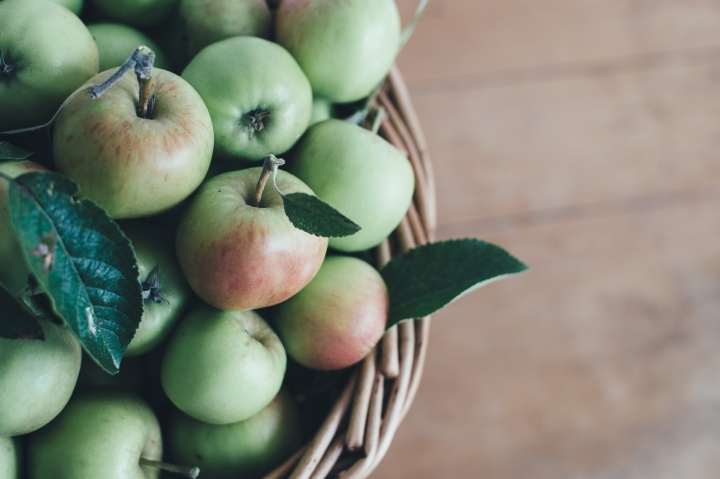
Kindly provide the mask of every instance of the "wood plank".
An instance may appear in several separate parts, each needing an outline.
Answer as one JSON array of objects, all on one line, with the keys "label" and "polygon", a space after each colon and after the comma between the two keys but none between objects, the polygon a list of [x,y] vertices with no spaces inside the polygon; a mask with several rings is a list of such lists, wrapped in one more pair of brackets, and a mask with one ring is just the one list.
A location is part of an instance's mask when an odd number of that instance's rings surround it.
[{"label": "wood plank", "polygon": [[632,200],[678,194],[683,191],[711,187],[720,183],[720,120],[720,64],[706,66],[680,64],[665,69],[565,79],[503,87],[469,89],[414,96],[414,103],[424,129],[435,167],[439,199],[438,212],[441,225],[532,212],[541,214],[558,209]]},{"label": "wood plank", "polygon": [[[617,57],[640,56],[651,53],[720,47],[720,10],[714,0],[695,0],[683,2],[671,0],[529,0],[430,0],[413,37],[398,61],[412,87],[435,83],[447,78],[469,76],[489,70],[524,69],[544,65],[563,65],[576,62],[606,61]],[[403,17],[406,23],[420,0],[398,0]],[[717,56],[715,51],[707,53],[708,58]]]},{"label": "wood plank", "polygon": [[566,222],[546,222],[492,235],[470,225],[441,228],[440,237],[482,236],[507,248],[531,266],[530,272],[495,283],[462,298],[435,316],[432,327],[427,366],[418,395],[387,456],[373,477],[413,478],[551,479],[564,478],[603,479],[712,479],[720,475],[720,351],[718,347],[720,299],[720,195],[623,214],[616,213]]}]

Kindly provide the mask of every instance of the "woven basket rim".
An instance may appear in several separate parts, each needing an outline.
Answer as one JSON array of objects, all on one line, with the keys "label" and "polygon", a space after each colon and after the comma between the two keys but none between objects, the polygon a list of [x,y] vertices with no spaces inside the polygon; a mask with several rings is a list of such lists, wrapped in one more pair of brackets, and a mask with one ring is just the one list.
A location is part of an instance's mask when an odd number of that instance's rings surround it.
[{"label": "woven basket rim", "polygon": [[[403,322],[389,329],[373,351],[352,370],[343,390],[313,438],[284,463],[263,478],[265,479],[320,479],[335,477],[358,479],[368,477],[381,462],[415,397],[423,371],[429,337],[430,317]],[[380,126],[379,134],[405,154],[410,160],[415,172],[416,186],[412,204],[398,228],[376,249],[377,265],[382,266],[394,255],[432,240],[436,226],[436,203],[434,177],[425,139],[408,91],[399,69],[394,65],[378,97],[378,103],[387,113]]]}]

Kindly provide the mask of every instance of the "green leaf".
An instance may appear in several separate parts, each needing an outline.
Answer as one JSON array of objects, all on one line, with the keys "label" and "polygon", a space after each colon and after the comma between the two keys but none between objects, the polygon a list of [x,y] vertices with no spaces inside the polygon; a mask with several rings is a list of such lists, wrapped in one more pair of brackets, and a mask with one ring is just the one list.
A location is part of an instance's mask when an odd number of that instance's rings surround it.
[{"label": "green leaf", "polygon": [[0,338],[28,340],[26,339],[33,339],[44,340],[44,333],[36,317],[6,289],[4,285],[0,284],[0,310],[2,313],[0,316]]},{"label": "green leaf", "polygon": [[130,242],[104,210],[91,201],[74,199],[79,190],[74,182],[59,174],[48,172],[34,172],[20,176],[10,183],[9,193],[11,218],[34,276],[51,299],[56,312],[76,333],[88,354],[104,369],[111,374],[117,373],[125,350],[134,335],[142,316],[142,296],[134,254]]},{"label": "green leaf", "polygon": [[326,203],[314,196],[303,193],[291,193],[286,195],[281,193],[286,214],[295,227],[314,235],[325,237],[340,237],[352,235],[360,230],[359,226]]},{"label": "green leaf", "polygon": [[0,161],[7,160],[22,160],[27,158],[32,155],[32,152],[27,151],[21,148],[15,146],[10,143],[4,141],[0,141]]},{"label": "green leaf", "polygon": [[527,269],[525,265],[498,246],[480,240],[468,238],[432,243],[407,251],[395,257],[382,268],[380,272],[388,287],[390,299],[390,308],[388,322],[388,328],[405,319],[424,317],[440,309],[459,296],[491,281],[507,275],[519,273]]}]

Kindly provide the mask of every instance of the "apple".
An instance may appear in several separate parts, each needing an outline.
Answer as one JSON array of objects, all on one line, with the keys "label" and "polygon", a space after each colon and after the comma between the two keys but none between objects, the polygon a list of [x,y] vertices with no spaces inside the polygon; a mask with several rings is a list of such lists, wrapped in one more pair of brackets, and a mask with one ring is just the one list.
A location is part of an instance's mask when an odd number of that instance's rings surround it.
[{"label": "apple", "polygon": [[159,469],[142,465],[141,459],[159,461],[162,454],[161,430],[153,411],[141,400],[133,394],[113,389],[98,389],[100,390],[77,392],[57,418],[45,427],[29,436],[27,448],[27,465],[30,479],[146,479],[159,477]]},{"label": "apple", "polygon": [[81,364],[81,344],[69,329],[44,320],[39,320],[45,336],[45,340],[13,340],[0,338],[0,418],[0,436],[15,436],[29,433],[43,427],[60,413],[70,398],[77,380]]},{"label": "apple", "polygon": [[19,440],[15,438],[5,437],[0,436],[0,479],[20,479],[22,470],[22,463],[21,444]]},{"label": "apple", "polygon": [[306,367],[324,370],[342,369],[360,361],[372,350],[383,335],[386,327],[389,304],[387,287],[377,270],[367,263],[357,258],[348,256],[328,256],[314,279],[296,295],[274,308],[272,315],[272,323],[286,348],[288,356]]},{"label": "apple", "polygon": [[246,35],[264,38],[269,38],[271,33],[273,21],[269,8],[265,0],[181,0],[179,10],[187,41],[187,52],[191,58],[205,47],[220,40],[236,36]]},{"label": "apple", "polygon": [[[17,296],[27,287],[31,272],[16,234],[10,216],[8,194],[9,183],[7,179],[0,177],[0,282],[12,293]],[[28,160],[0,162],[0,172],[13,178],[29,172],[45,171],[45,168],[34,162]]]},{"label": "apple", "polygon": [[[285,214],[282,197],[270,185],[264,189],[261,202],[255,205],[255,188],[263,168],[256,167],[224,173],[213,177],[201,186],[189,204],[178,225],[176,237],[176,249],[179,263],[191,287],[200,298],[216,308],[228,310],[244,310],[262,308],[282,302],[296,293],[308,283],[319,269],[327,249],[328,239],[312,235],[294,227]],[[277,186],[286,194],[297,192],[313,194],[312,190],[294,176],[284,171],[277,171]]]},{"label": "apple", "polygon": [[178,6],[179,0],[91,0],[92,5],[104,16],[113,22],[117,22],[129,25],[135,27],[152,27],[163,23],[173,12]]},{"label": "apple", "polygon": [[380,84],[391,68],[399,49],[401,30],[399,13],[394,0],[376,0],[369,2],[365,0],[282,0],[276,13],[276,41],[287,49],[296,59],[307,76],[315,94],[337,103],[347,103],[366,97]]},{"label": "apple", "polygon": [[121,223],[122,230],[131,241],[135,252],[139,273],[139,279],[144,294],[143,313],[139,327],[125,352],[125,356],[134,356],[145,353],[155,347],[166,338],[185,312],[191,297],[191,291],[178,264],[174,250],[174,238],[151,224],[138,222]]},{"label": "apple", "polygon": [[174,463],[196,465],[201,469],[203,479],[224,479],[229,478],[240,479],[261,477],[287,458],[301,446],[301,429],[297,408],[293,400],[288,394],[282,391],[262,410],[245,420],[225,425],[213,425],[199,421],[176,410],[168,420],[167,448],[169,456]]},{"label": "apple", "polygon": [[0,131],[5,131],[44,124],[52,117],[63,102],[75,89],[98,72],[99,65],[98,50],[92,37],[82,21],[68,9],[60,5],[42,0],[2,0],[0,4],[0,83],[0,102],[4,114],[0,116]]},{"label": "apple", "polygon": [[280,389],[286,368],[287,359],[285,349],[275,333],[260,315],[253,311],[221,311],[202,304],[187,315],[170,337],[161,367],[161,383],[166,394],[176,407],[196,419],[213,424],[228,424],[247,419],[268,405]]},{"label": "apple", "polygon": [[414,171],[410,162],[399,150],[379,136],[356,125],[337,119],[329,119],[311,126],[287,158],[288,169],[309,186],[319,198],[326,202],[359,225],[361,230],[350,236],[330,239],[329,247],[346,252],[356,252],[375,247],[397,227],[409,208],[413,195],[415,183]]},{"label": "apple", "polygon": [[[156,101],[153,114],[148,118],[140,118],[136,111],[138,100],[138,83],[134,75],[126,74],[100,98],[93,100],[88,94],[79,94],[66,104],[55,125],[53,137],[53,150],[55,165],[59,171],[78,182],[82,196],[93,199],[103,207],[116,219],[150,216],[169,210],[190,195],[200,184],[208,171],[213,147],[213,131],[209,114],[201,98],[188,83],[173,73],[160,69],[154,69],[153,74]],[[114,68],[93,77],[86,85],[101,83],[112,75]]]},{"label": "apple", "polygon": [[238,158],[252,161],[260,160],[270,153],[277,155],[284,153],[294,144],[307,127],[310,119],[312,104],[312,94],[309,82],[292,56],[284,49],[275,43],[257,37],[239,36],[213,43],[198,53],[185,68],[181,75],[198,91],[210,111],[215,134],[215,153],[222,158]]},{"label": "apple", "polygon": [[329,101],[323,98],[315,97],[313,99],[311,119],[309,125],[313,125],[320,122],[333,117],[333,104]]},{"label": "apple", "polygon": [[129,56],[138,46],[144,45],[155,52],[154,67],[166,69],[169,63],[164,53],[158,45],[146,35],[138,30],[129,26],[117,23],[95,23],[86,25],[95,40],[99,51],[100,71],[121,66]]}]

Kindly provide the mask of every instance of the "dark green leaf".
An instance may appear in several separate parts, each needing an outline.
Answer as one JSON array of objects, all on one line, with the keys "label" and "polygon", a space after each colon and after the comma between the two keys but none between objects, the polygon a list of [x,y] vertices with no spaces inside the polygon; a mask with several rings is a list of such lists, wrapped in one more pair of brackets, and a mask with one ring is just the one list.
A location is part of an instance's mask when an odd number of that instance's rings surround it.
[{"label": "dark green leaf", "polygon": [[142,297],[135,258],[130,242],[104,210],[89,200],[78,201],[74,197],[78,192],[77,184],[57,173],[27,173],[11,182],[9,192],[11,217],[32,272],[43,289],[51,298],[55,311],[76,333],[88,353],[103,369],[112,374],[117,372],[125,350],[134,335],[142,316]]},{"label": "dark green leaf", "polygon": [[360,230],[359,226],[317,197],[302,193],[282,194],[286,214],[294,226],[313,235],[325,237],[340,237],[352,235]]},{"label": "dark green leaf", "polygon": [[405,252],[395,257],[380,270],[381,274],[388,287],[390,299],[390,307],[388,328],[405,319],[424,317],[440,309],[457,297],[490,281],[504,276],[521,272],[527,269],[525,265],[498,246],[476,239],[460,239],[428,244]]},{"label": "dark green leaf", "polygon": [[0,284],[0,317],[0,338],[15,339],[44,339],[44,333],[36,317],[5,288],[4,285]]},{"label": "dark green leaf", "polygon": [[15,146],[9,143],[4,141],[0,141],[0,161],[7,160],[22,160],[27,158],[32,155],[32,153],[21,148]]}]

